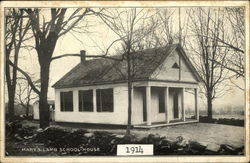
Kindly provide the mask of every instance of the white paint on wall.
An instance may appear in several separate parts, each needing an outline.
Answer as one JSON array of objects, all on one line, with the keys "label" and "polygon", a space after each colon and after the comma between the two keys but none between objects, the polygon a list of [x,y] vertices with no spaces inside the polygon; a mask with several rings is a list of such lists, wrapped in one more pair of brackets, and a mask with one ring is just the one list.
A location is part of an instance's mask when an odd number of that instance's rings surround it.
[{"label": "white paint on wall", "polygon": [[[192,82],[196,82],[196,80],[193,74],[191,69],[188,67],[187,63],[181,55],[180,62],[182,63],[179,63],[179,54],[177,51],[173,51],[166,59],[155,71],[151,76],[150,78],[152,79],[165,80],[175,81]],[[180,69],[171,67],[176,63],[180,66]],[[181,71],[181,74],[179,78],[179,75],[179,71]]]},{"label": "white paint on wall", "polygon": [[190,118],[195,115],[195,100],[194,89],[189,89],[191,90],[185,91],[185,103],[184,101],[185,109],[185,113],[186,117]]},{"label": "white paint on wall", "polygon": [[[55,89],[55,121],[62,122],[72,122],[87,123],[108,124],[115,124],[126,125],[127,123],[127,116],[128,100],[127,88],[126,86],[122,86],[114,87],[113,89],[114,103],[114,111],[112,112],[96,112],[98,111],[90,112],[79,112],[78,105],[78,91],[81,90],[94,89],[98,89],[113,88],[105,85],[103,86],[81,87],[75,88],[59,89]],[[62,91],[73,91],[73,112],[61,112],[60,109],[60,92]]]},{"label": "white paint on wall", "polygon": [[169,90],[169,107],[168,110],[169,108],[168,114],[169,112],[169,120],[173,120],[174,118],[173,105],[173,92]]},{"label": "white paint on wall", "polygon": [[[178,89],[172,90],[174,89],[169,89],[169,108],[170,106],[169,111],[169,120],[180,119],[182,118],[182,110],[181,106],[182,100],[181,89],[176,90]],[[174,92],[178,93],[178,118],[174,118],[174,97],[173,99],[174,95]]]},{"label": "white paint on wall", "polygon": [[142,124],[143,122],[143,93],[140,89],[136,88],[133,89],[134,93],[133,93],[134,95],[133,100],[132,115],[131,123],[134,124]]},{"label": "white paint on wall", "polygon": [[165,113],[159,113],[159,92],[155,91],[153,87],[151,87],[151,113],[152,119],[151,117],[152,122],[161,122],[166,121]]},{"label": "white paint on wall", "polygon": [[[91,86],[60,89],[55,89],[55,121],[68,122],[90,123],[111,124],[117,124],[126,125],[128,117],[128,95],[126,82],[122,84],[116,84]],[[113,88],[114,94],[114,112],[97,112],[95,109],[94,112],[79,112],[78,101],[78,90],[87,90],[105,89],[107,88]],[[131,124],[133,125],[145,123],[143,120],[143,92],[137,87],[133,88],[132,107],[132,115]],[[159,113],[159,96],[158,92],[151,88],[152,89],[151,94],[151,116],[152,122],[162,122],[166,121],[165,113]],[[60,91],[73,91],[73,112],[60,112]],[[170,86],[169,93],[169,119],[172,120],[174,119],[173,104],[173,90]],[[185,93],[185,108],[194,107],[194,95],[189,93]],[[178,98],[179,120],[182,116],[181,99],[182,98],[181,93],[181,88],[175,89],[178,93]],[[194,85],[183,85],[190,87]],[[170,84],[169,82],[164,84]],[[195,84],[194,87],[198,87]]]},{"label": "white paint on wall", "polygon": [[180,59],[181,63],[180,69],[181,71],[181,81],[185,81],[196,82],[196,80],[194,74],[193,74],[191,69],[189,68],[187,63],[181,55],[181,61]]},{"label": "white paint on wall", "polygon": [[[143,98],[142,91],[138,91],[140,90],[137,88],[135,88],[134,91],[134,102],[132,116],[132,124],[142,124],[143,122]],[[152,117],[151,118],[152,122],[165,122],[166,120],[165,113],[159,113],[159,95],[157,91],[156,92],[152,86],[151,89],[151,115]],[[174,120],[174,113],[173,108],[174,110],[173,101],[173,89],[170,89],[169,94],[169,117],[170,120]],[[178,94],[178,109],[179,115],[178,119],[181,119],[182,115],[181,101],[182,97],[181,93],[181,89],[177,90],[175,88],[175,92],[176,90]],[[187,96],[188,95],[185,95],[185,99]]]},{"label": "white paint on wall", "polygon": [[[39,116],[39,101],[37,101],[33,103],[33,119],[35,120],[39,120],[40,119]],[[54,105],[54,100],[49,100],[46,102],[48,102],[50,113],[50,119],[54,121],[54,116],[55,114],[52,108],[53,103]]]},{"label": "white paint on wall", "polygon": [[38,120],[39,120],[39,104],[37,100],[33,105],[33,119]]}]

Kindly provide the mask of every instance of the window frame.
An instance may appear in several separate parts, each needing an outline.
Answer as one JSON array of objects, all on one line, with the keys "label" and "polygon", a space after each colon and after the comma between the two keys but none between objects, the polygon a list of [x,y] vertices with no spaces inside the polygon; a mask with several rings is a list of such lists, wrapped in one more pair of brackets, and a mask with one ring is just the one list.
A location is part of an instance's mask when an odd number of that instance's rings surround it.
[{"label": "window frame", "polygon": [[[93,97],[94,93],[93,90],[79,90],[78,93],[78,111],[81,112],[94,112],[94,104]],[[90,101],[91,105],[91,109],[87,110],[83,110],[86,109],[86,105],[89,105],[85,103],[89,103],[89,101],[85,101],[84,98],[85,100],[84,96],[84,92],[86,93],[91,92],[91,95],[86,95],[89,96],[90,96],[91,102]],[[83,108],[80,107],[83,106]]]},{"label": "window frame", "polygon": [[[102,89],[96,89],[96,111],[100,113],[103,112],[107,113],[111,113],[114,112],[114,89],[112,88],[106,88]],[[109,102],[104,105],[109,105],[112,107],[107,106],[103,106],[103,100],[113,100]],[[109,92],[104,92],[106,91],[111,91]],[[111,95],[108,94],[113,94]]]},{"label": "window frame", "polygon": [[[73,112],[74,110],[73,105],[74,107],[73,92],[74,91],[61,91],[60,94],[60,111],[63,112]],[[66,98],[65,100],[65,96],[66,94],[67,96],[68,92],[71,97],[67,100],[71,99],[70,105],[72,105],[68,108],[70,109],[65,109],[69,106],[65,106],[67,105],[65,102]],[[69,103],[68,101],[67,103]]]},{"label": "window frame", "polygon": [[161,89],[163,90],[159,89],[159,108],[158,112],[161,113],[165,113],[165,93],[163,89]]}]

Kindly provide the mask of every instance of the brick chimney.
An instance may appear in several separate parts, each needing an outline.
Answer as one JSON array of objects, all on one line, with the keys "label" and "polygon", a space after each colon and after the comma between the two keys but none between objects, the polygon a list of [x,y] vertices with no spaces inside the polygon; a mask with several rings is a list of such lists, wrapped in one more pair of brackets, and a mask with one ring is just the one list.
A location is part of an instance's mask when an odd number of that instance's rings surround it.
[{"label": "brick chimney", "polygon": [[81,63],[84,63],[86,60],[86,51],[85,50],[81,50],[80,52],[81,58]]}]

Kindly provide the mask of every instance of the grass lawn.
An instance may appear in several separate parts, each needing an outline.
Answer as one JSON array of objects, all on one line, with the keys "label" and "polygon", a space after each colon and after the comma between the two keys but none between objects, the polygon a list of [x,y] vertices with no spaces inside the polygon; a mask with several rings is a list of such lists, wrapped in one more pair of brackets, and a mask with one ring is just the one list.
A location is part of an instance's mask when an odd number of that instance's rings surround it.
[{"label": "grass lawn", "polygon": [[142,135],[146,133],[157,133],[161,135],[161,136],[165,136],[171,138],[175,138],[179,136],[181,136],[187,140],[194,140],[201,143],[208,144],[215,144],[219,145],[222,144],[226,144],[231,145],[235,147],[239,147],[244,145],[244,136],[245,132],[243,127],[234,126],[217,124],[203,123],[193,123],[191,124],[186,124],[173,126],[169,126],[165,127],[152,129],[147,131],[134,131],[131,133]]}]

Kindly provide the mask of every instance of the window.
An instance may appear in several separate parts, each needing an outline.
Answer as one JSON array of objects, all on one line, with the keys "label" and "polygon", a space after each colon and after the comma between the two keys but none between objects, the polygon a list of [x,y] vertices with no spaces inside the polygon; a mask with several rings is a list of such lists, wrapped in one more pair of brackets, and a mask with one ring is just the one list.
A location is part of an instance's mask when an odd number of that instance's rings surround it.
[{"label": "window", "polygon": [[164,93],[164,89],[160,89],[162,90],[159,90],[159,113],[165,113],[165,101],[164,97],[165,97]]},{"label": "window", "polygon": [[73,95],[72,91],[68,91],[70,92],[61,92],[60,95],[60,99],[61,109],[62,113],[64,111],[73,111]]},{"label": "window", "polygon": [[97,100],[97,112],[113,112],[113,90],[112,88],[110,89],[98,89],[96,90]]},{"label": "window", "polygon": [[88,111],[93,112],[93,91],[91,90],[81,90],[83,91],[79,91],[79,109],[80,113],[82,111]]},{"label": "window", "polygon": [[175,62],[172,67],[173,68],[179,69],[180,68],[179,65]]}]

